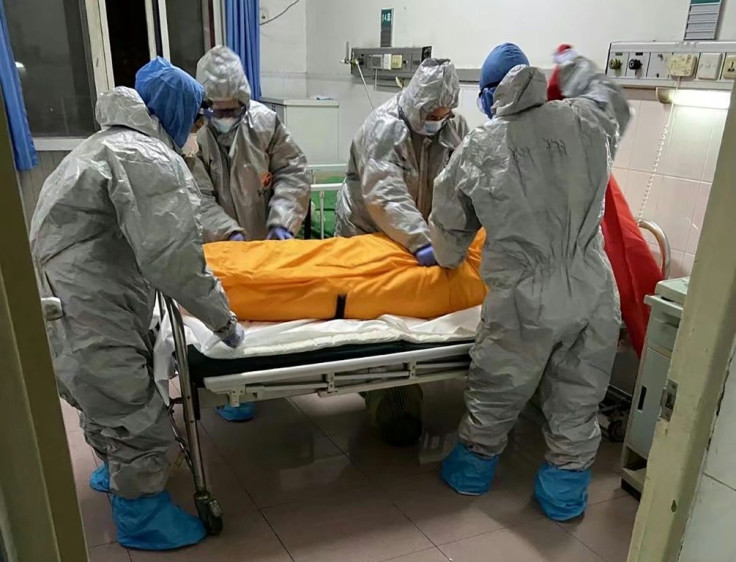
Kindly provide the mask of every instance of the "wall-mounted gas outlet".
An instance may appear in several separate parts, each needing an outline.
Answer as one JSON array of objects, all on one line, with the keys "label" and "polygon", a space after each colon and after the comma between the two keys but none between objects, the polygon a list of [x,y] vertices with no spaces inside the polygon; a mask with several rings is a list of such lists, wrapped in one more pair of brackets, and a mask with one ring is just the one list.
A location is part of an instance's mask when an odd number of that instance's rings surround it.
[{"label": "wall-mounted gas outlet", "polygon": [[722,74],[722,78],[730,80],[736,80],[736,54],[727,54],[726,56]]}]

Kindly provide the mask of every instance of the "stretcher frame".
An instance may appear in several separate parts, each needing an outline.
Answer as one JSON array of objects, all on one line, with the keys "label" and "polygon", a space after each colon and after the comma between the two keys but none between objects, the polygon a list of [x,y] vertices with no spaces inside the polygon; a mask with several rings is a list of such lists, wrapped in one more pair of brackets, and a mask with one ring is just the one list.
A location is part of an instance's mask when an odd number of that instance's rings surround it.
[{"label": "stretcher frame", "polygon": [[226,404],[237,406],[242,403],[312,394],[317,394],[323,397],[463,378],[467,376],[470,363],[469,353],[472,343],[442,344],[430,348],[312,364],[203,378],[203,387],[199,387],[194,380],[188,359],[184,323],[177,304],[170,297],[163,297],[166,312],[170,317],[174,342],[174,353],[182,398],[171,400],[170,415],[175,404],[181,403],[183,408],[184,436],[178,429],[172,417],[175,438],[192,473],[195,488],[194,499],[198,514],[209,534],[216,535],[222,531],[222,511],[219,503],[208,491],[198,430],[201,408]]}]

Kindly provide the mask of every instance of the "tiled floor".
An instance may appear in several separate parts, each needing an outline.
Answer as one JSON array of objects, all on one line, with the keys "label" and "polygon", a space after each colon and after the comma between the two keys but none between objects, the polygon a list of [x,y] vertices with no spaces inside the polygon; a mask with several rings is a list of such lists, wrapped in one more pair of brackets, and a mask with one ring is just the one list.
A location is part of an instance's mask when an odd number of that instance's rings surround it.
[{"label": "tiled floor", "polygon": [[[203,412],[201,437],[210,487],[225,511],[225,528],[221,537],[209,538],[196,547],[169,553],[127,551],[116,544],[107,496],[91,491],[86,483],[97,462],[78,427],[74,410],[63,405],[80,503],[92,562],[220,561],[249,562],[313,561],[482,562],[507,561],[621,562],[625,561],[637,503],[619,489],[618,462],[620,446],[604,441],[595,465],[588,512],[580,521],[559,525],[544,518],[532,499],[534,473],[545,448],[538,426],[522,418],[499,467],[492,492],[477,499],[455,494],[438,479],[438,459],[442,457],[441,449],[451,447],[451,435],[463,410],[461,385],[441,383],[425,387],[426,425],[434,439],[423,451],[390,448],[379,440],[367,422],[362,398],[356,395],[324,399],[313,396],[259,403],[255,421],[244,424],[228,424],[210,411]],[[174,463],[168,488],[176,500],[193,511],[191,479],[187,467]]]}]

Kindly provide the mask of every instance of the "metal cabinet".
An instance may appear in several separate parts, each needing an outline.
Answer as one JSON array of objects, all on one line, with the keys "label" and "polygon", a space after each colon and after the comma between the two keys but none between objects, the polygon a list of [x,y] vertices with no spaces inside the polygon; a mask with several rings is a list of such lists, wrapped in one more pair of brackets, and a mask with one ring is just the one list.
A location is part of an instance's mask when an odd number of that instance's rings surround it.
[{"label": "metal cabinet", "polygon": [[656,423],[660,416],[662,396],[667,383],[667,377],[676,339],[688,286],[689,278],[662,281],[658,284],[654,295],[646,297],[645,302],[652,308],[647,330],[646,339],[634,392],[627,430],[622,453],[622,486],[632,493],[641,493],[646,475],[646,464],[654,436]]}]

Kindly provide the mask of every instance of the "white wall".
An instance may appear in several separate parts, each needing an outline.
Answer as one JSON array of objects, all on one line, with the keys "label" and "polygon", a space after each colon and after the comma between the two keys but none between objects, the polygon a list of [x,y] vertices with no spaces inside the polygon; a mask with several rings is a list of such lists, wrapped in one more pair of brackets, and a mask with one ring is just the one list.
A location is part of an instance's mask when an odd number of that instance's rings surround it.
[{"label": "white wall", "polygon": [[[292,97],[301,98],[306,96],[307,48],[307,0],[302,0],[276,20],[261,27],[261,71],[263,95],[273,97]],[[291,0],[260,0],[261,10],[267,12],[269,17],[274,17],[291,3]]]},{"label": "white wall", "polygon": [[345,72],[336,61],[343,56],[345,40],[358,47],[378,46],[380,9],[390,7],[395,9],[394,46],[433,45],[433,55],[452,58],[458,67],[479,67],[492,45],[505,41],[517,42],[526,52],[534,65],[549,66],[551,53],[557,45],[563,42],[572,43],[582,52],[601,63],[605,60],[609,43],[618,40],[677,40],[683,37],[689,0],[621,0],[617,1],[541,0],[521,2],[517,0],[466,0],[450,2],[443,0],[406,0],[402,2],[326,0],[310,0],[307,17],[308,43],[307,65],[309,73]]},{"label": "white wall", "polygon": [[[526,2],[515,0],[465,0],[458,2],[435,0],[406,0],[396,3],[380,1],[309,0],[306,16],[307,50],[307,95],[329,95],[341,101],[339,139],[342,161],[347,160],[351,138],[371,109],[362,84],[351,76],[348,66],[338,62],[344,55],[346,40],[354,47],[378,47],[380,10],[391,6],[395,9],[394,46],[432,45],[434,56],[450,57],[459,68],[479,68],[490,48],[502,41],[514,41],[521,45],[535,65],[545,68],[551,67],[551,53],[558,44],[568,42],[602,65],[606,62],[609,43],[614,41],[657,40],[680,40],[683,36],[689,0],[632,0],[584,2],[577,0],[530,0]],[[672,276],[690,274],[720,144],[726,111],[679,108],[673,114],[670,133],[644,216],[658,222],[669,236],[673,252]],[[616,163],[616,175],[637,217],[663,128],[671,110],[655,101],[633,101],[637,117],[628,132]],[[473,127],[485,120],[476,105],[477,88],[463,84],[459,110]],[[726,0],[722,19],[720,39],[736,39],[736,0]],[[394,94],[395,90],[376,91],[367,77],[373,105],[378,105]]]},{"label": "white wall", "polygon": [[[692,268],[724,130],[727,110],[667,106],[655,101],[634,101],[632,105],[636,114],[624,137],[614,164],[614,174],[624,192],[635,217],[639,216],[645,190],[649,179],[665,125],[670,124],[662,155],[642,217],[651,219],[661,226],[669,238],[672,252],[671,278],[689,275]],[[658,252],[651,238],[652,249],[660,260]]]},{"label": "white wall", "polygon": [[687,526],[679,562],[731,562],[736,559],[736,534],[732,531],[736,520],[736,434],[733,429],[736,423],[736,365],[732,360],[730,369],[703,472],[697,493],[694,507]]}]

